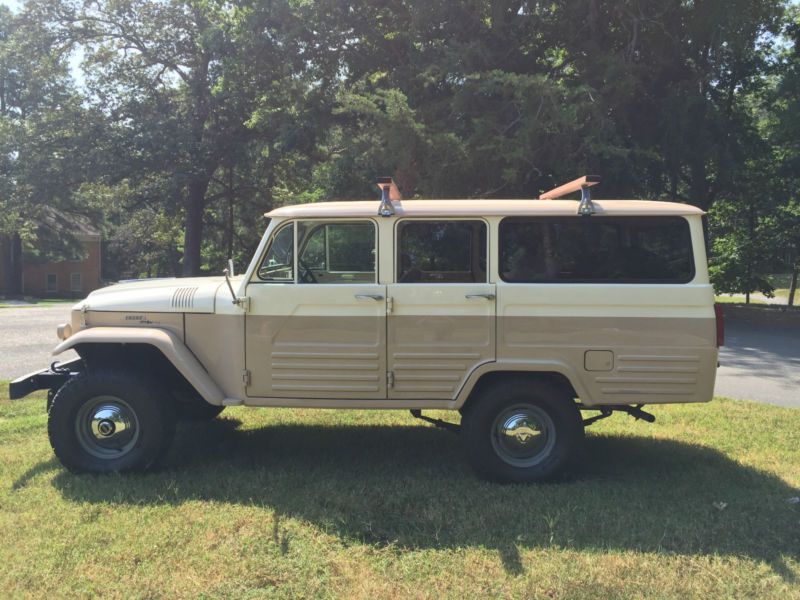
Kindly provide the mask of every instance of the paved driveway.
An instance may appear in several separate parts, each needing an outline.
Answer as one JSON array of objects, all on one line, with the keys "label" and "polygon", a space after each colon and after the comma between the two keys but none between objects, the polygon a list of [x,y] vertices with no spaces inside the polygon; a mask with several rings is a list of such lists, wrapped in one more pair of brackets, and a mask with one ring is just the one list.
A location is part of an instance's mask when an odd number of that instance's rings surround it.
[{"label": "paved driveway", "polygon": [[[47,367],[56,358],[51,356],[51,351],[59,341],[55,334],[57,325],[68,322],[72,303],[66,303],[45,307],[36,306],[13,308],[0,308],[0,362],[0,380],[12,379],[38,369]],[[66,360],[78,356],[71,351],[60,356],[58,360]]]},{"label": "paved driveway", "polygon": [[[721,354],[716,389],[718,395],[800,408],[800,327],[791,328],[784,325],[764,325],[732,320],[726,322],[726,345]],[[55,334],[56,325],[68,321],[71,304],[47,307],[0,308],[0,379],[11,379],[39,368],[47,367],[53,359],[49,353],[58,341]],[[63,355],[65,360],[75,355],[71,353]]]},{"label": "paved driveway", "polygon": [[720,367],[718,371],[715,391],[717,395],[740,399],[749,399],[781,406],[800,408],[800,325],[782,324],[764,324],[728,319],[726,323],[726,344],[720,354]]}]

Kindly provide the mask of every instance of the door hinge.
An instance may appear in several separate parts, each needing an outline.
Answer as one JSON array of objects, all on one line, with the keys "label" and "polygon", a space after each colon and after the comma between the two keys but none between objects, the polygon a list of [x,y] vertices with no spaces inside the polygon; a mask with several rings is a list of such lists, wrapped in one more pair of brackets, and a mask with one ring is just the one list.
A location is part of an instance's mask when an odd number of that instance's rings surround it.
[{"label": "door hinge", "polygon": [[393,388],[395,384],[395,377],[393,371],[387,371],[387,384],[388,388]]},{"label": "door hinge", "polygon": [[251,384],[251,371],[247,369],[245,369],[242,373],[242,380],[245,387],[249,387]]},{"label": "door hinge", "polygon": [[238,306],[243,309],[246,314],[250,311],[250,299],[249,295],[244,297],[238,297],[234,300],[234,304]]},{"label": "door hinge", "polygon": [[386,301],[386,312],[388,313],[392,313],[393,309],[393,298],[389,296],[387,296]]}]

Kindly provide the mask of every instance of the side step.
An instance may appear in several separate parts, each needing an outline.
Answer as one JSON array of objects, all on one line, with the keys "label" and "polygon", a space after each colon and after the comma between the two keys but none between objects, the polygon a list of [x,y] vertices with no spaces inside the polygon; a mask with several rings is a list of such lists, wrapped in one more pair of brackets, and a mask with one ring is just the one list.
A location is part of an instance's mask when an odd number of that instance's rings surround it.
[{"label": "side step", "polygon": [[460,425],[439,419],[437,419],[422,415],[421,409],[411,409],[410,412],[412,416],[432,424],[437,427],[453,432],[457,432],[460,431]]}]

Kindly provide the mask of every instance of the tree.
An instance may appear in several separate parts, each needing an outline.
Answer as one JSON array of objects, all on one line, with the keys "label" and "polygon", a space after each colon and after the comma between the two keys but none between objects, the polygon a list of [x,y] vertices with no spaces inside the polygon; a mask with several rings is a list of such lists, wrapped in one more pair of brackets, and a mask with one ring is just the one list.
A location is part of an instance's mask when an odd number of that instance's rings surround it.
[{"label": "tree", "polygon": [[791,274],[788,305],[794,304],[800,270],[800,200],[797,195],[800,184],[800,95],[800,8],[795,6],[789,12],[784,37],[792,43],[783,53],[779,67],[780,79],[772,99],[772,106],[775,116],[771,133],[771,139],[776,148],[777,175],[782,184],[780,191],[784,198],[788,198],[788,202],[777,210],[775,225]]},{"label": "tree", "polygon": [[768,297],[773,297],[774,287],[767,274],[773,272],[777,259],[776,255],[774,222],[768,208],[759,206],[752,198],[750,202],[719,202],[713,208],[710,214],[710,224],[713,240],[709,272],[711,281],[717,293],[744,293],[749,305],[751,292],[759,292]]},{"label": "tree", "polygon": [[[202,264],[204,212],[209,201],[209,190],[216,173],[225,167],[226,159],[260,132],[250,126],[254,110],[269,104],[271,95],[281,98],[281,109],[289,109],[294,98],[285,92],[304,71],[302,36],[295,35],[303,26],[291,10],[291,2],[248,2],[233,4],[219,0],[160,1],[118,0],[43,2],[39,6],[50,22],[62,27],[69,41],[83,45],[92,74],[87,84],[92,95],[122,133],[121,138],[133,141],[132,149],[153,163],[161,163],[163,176],[169,179],[174,195],[162,197],[163,202],[178,202],[183,212],[183,275],[199,274]],[[130,176],[139,178],[143,172],[131,169]]]},{"label": "tree", "polygon": [[[324,190],[334,196],[364,193],[365,172],[377,167],[396,173],[409,192],[492,197],[533,195],[581,172],[600,172],[604,177],[603,193],[613,197],[665,197],[709,208],[718,197],[737,193],[732,176],[744,167],[751,138],[758,137],[746,99],[763,84],[762,74],[772,50],[767,33],[777,33],[781,22],[780,0],[708,0],[703,3],[593,0],[539,4],[508,0],[482,2],[393,0],[380,3],[319,3],[316,23],[325,19],[334,32],[325,34],[325,41],[341,57],[343,77],[336,83],[339,105],[330,136],[322,148],[332,163],[320,165],[321,177],[333,186]],[[398,141],[401,132],[414,135],[391,147],[396,164],[387,164],[387,140]]]},{"label": "tree", "polygon": [[70,253],[77,247],[69,231],[47,231],[49,223],[44,217],[45,208],[72,209],[72,192],[84,175],[81,158],[85,140],[80,130],[92,122],[76,94],[68,73],[67,56],[52,51],[56,36],[28,13],[14,15],[5,7],[0,7],[0,252],[3,258],[4,288],[7,294],[16,295],[22,293],[22,259],[24,246],[38,240],[40,249],[57,255]]}]

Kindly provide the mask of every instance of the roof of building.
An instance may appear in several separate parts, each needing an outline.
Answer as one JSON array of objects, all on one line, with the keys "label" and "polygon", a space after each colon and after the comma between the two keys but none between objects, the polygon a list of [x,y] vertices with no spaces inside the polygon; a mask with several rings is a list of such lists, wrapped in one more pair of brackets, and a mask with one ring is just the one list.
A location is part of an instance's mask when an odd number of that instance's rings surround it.
[{"label": "roof of building", "polygon": [[[397,217],[437,217],[528,216],[577,216],[578,202],[571,200],[519,200],[479,200],[469,199],[465,200],[404,200],[392,203]],[[347,201],[343,202],[320,202],[280,207],[269,212],[264,215],[271,218],[297,218],[372,217],[377,215],[380,201]],[[703,215],[703,210],[688,204],[641,200],[592,200],[597,215],[631,216],[656,215]]]},{"label": "roof of building", "polygon": [[42,206],[40,210],[39,220],[40,224],[56,234],[68,233],[81,241],[100,239],[101,235],[100,230],[95,227],[87,216],[59,210],[51,206]]}]

